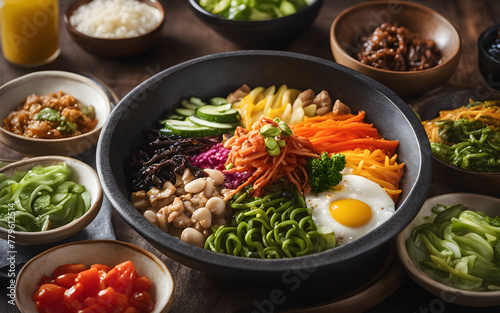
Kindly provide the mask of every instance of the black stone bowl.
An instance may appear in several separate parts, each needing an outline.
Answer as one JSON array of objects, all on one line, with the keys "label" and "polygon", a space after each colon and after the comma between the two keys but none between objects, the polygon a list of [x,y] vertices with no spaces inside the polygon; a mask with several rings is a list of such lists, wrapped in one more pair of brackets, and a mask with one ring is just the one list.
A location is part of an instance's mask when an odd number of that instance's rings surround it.
[{"label": "black stone bowl", "polygon": [[308,30],[313,23],[323,3],[323,0],[317,0],[307,7],[300,10],[293,14],[279,18],[269,20],[257,21],[240,21],[227,19],[207,11],[199,5],[199,0],[189,0],[190,5],[194,13],[203,23],[211,28],[223,37],[245,49],[279,49],[284,48]]},{"label": "black stone bowl", "polygon": [[[173,259],[197,270],[218,276],[246,281],[294,283],[298,278],[297,273],[305,274],[309,281],[326,278],[339,287],[366,281],[387,258],[387,248],[391,240],[412,221],[426,198],[430,186],[432,173],[432,157],[427,137],[418,119],[409,106],[391,91],[379,83],[355,71],[327,60],[295,53],[275,51],[239,51],[205,56],[176,65],[157,74],[143,82],[124,97],[112,112],[102,130],[97,149],[97,167],[105,194],[115,209],[124,220],[161,252]],[[142,129],[155,125],[165,110],[177,107],[182,99],[194,96],[206,99],[216,96],[225,96],[239,87],[244,83],[252,87],[287,84],[288,88],[327,90],[332,97],[340,99],[355,111],[366,110],[366,122],[375,124],[385,138],[399,140],[398,154],[399,162],[405,163],[405,170],[400,186],[403,191],[396,205],[398,210],[387,222],[368,234],[353,242],[328,251],[302,257],[274,260],[262,260],[231,256],[202,249],[188,244],[166,233],[146,220],[130,203],[124,168],[124,163],[131,150],[142,144]]]},{"label": "black stone bowl", "polygon": [[478,62],[480,71],[483,77],[489,86],[496,89],[500,89],[500,57],[493,57],[488,51],[497,38],[498,34],[500,30],[500,24],[496,24],[486,29],[479,37],[478,42]]}]

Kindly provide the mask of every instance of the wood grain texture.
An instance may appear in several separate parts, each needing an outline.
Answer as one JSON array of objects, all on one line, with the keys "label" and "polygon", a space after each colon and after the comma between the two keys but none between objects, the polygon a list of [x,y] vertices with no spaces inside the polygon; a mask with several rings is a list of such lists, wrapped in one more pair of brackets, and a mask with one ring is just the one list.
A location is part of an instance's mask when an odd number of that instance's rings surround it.
[{"label": "wood grain texture", "polygon": [[[61,24],[60,35],[61,55],[53,63],[34,69],[14,68],[0,56],[0,84],[35,70],[63,70],[91,73],[109,87],[121,98],[144,80],[169,67],[190,59],[209,54],[237,50],[241,48],[222,38],[195,18],[186,0],[160,0],[166,12],[165,24],[159,42],[148,51],[138,56],[121,59],[101,58],[88,53],[75,44]],[[161,254],[123,221],[117,214],[113,213],[113,223],[117,238],[144,248],[154,253],[162,259],[171,271],[175,284],[174,301],[170,312],[269,312],[320,303],[337,295],[330,294],[327,283],[320,285],[308,283],[306,275],[301,274],[297,289],[286,286],[263,286],[217,278],[188,268]],[[461,35],[463,48],[461,60],[455,73],[444,87],[468,87],[487,92],[484,81],[480,75],[477,64],[477,39],[482,31],[493,24],[500,22],[500,2],[496,0],[467,0],[445,1],[421,0],[416,2],[429,6],[442,14],[453,23]],[[456,306],[436,298],[407,278],[402,287],[378,305],[370,309],[369,312],[418,312],[425,309],[429,312],[470,312],[467,308]],[[363,1],[326,0],[313,27],[285,50],[313,55],[333,61],[329,43],[330,25],[339,13],[350,6]],[[433,181],[430,195],[436,195],[454,190]],[[4,147],[0,147],[0,158],[20,158],[18,154]],[[409,104],[416,103],[427,96],[405,99]],[[66,8],[71,0],[60,0],[61,12]],[[474,312],[498,312],[498,308],[488,309],[475,309]],[[334,312],[350,312],[348,306]],[[328,277],[329,281],[334,281],[336,277]]]}]

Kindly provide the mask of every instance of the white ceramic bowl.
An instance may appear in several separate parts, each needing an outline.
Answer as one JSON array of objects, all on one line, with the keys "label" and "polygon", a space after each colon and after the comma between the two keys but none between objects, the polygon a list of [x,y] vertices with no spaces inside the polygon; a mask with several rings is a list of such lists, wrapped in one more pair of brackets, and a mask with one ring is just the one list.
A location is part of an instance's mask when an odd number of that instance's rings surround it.
[{"label": "white ceramic bowl", "polygon": [[447,205],[461,204],[474,211],[481,211],[491,217],[500,216],[500,199],[483,195],[468,193],[452,193],[437,196],[427,199],[421,210],[415,218],[396,238],[396,251],[406,271],[411,278],[421,286],[436,296],[441,298],[446,302],[465,306],[476,307],[484,307],[500,305],[500,291],[468,291],[455,288],[445,285],[434,280],[428,276],[411,260],[406,249],[405,243],[415,227],[428,221],[423,218],[432,215],[431,209],[437,204]]},{"label": "white ceramic bowl", "polygon": [[[0,142],[24,155],[30,156],[47,155],[55,155],[74,156],[83,153],[96,144],[102,127],[111,111],[111,103],[106,93],[95,81],[85,76],[71,72],[59,71],[40,71],[25,75],[10,81],[0,87],[0,127]],[[72,95],[81,103],[87,105],[93,105],[98,123],[93,131],[73,137],[57,139],[48,139],[30,138],[15,134],[5,130],[3,120],[12,111],[16,110],[26,99],[28,95],[34,94],[43,95],[59,91]]]},{"label": "white ceramic bowl", "polygon": [[[85,163],[72,158],[59,156],[45,156],[26,159],[10,164],[0,169],[0,173],[4,174],[10,178],[17,171],[25,171],[30,169],[37,165],[47,166],[64,162],[70,167],[70,175],[69,180],[73,181],[84,186],[91,195],[91,206],[87,212],[79,218],[63,226],[50,230],[38,232],[29,232],[15,231],[15,243],[21,245],[29,245],[42,244],[54,242],[67,238],[75,234],[84,228],[93,221],[100,209],[103,197],[99,178],[95,170]],[[8,229],[0,227],[0,238],[7,239],[9,234]]]},{"label": "white ceramic bowl", "polygon": [[30,313],[37,312],[32,296],[37,288],[37,284],[43,275],[50,276],[59,265],[81,263],[88,267],[93,264],[105,264],[111,267],[126,261],[131,261],[140,276],[148,276],[151,280],[150,294],[155,305],[153,313],[163,313],[168,311],[173,301],[174,282],[169,271],[163,262],[153,254],[143,249],[128,243],[111,240],[88,240],[61,245],[50,249],[34,257],[20,271],[15,285],[16,303],[21,313]]}]

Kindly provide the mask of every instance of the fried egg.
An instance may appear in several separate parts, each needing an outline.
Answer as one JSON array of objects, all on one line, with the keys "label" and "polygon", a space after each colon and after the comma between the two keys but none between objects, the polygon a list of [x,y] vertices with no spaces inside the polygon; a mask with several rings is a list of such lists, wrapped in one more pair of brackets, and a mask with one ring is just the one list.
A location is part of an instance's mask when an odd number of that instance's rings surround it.
[{"label": "fried egg", "polygon": [[395,208],[395,203],[385,190],[376,183],[364,177],[356,175],[343,175],[342,181],[330,190],[319,194],[309,193],[305,195],[307,207],[311,210],[313,219],[321,233],[330,233],[334,231],[338,244],[343,244],[351,242],[357,239],[371,231],[387,220],[394,214]]}]

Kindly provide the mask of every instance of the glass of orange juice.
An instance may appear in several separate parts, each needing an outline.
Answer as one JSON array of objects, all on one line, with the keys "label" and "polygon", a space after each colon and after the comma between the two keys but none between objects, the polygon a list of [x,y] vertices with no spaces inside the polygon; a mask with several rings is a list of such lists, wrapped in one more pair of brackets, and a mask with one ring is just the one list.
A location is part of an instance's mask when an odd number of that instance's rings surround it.
[{"label": "glass of orange juice", "polygon": [[59,11],[58,0],[0,0],[0,20],[2,51],[6,60],[13,64],[25,67],[32,67],[42,65],[53,61],[60,54],[59,39]]}]

